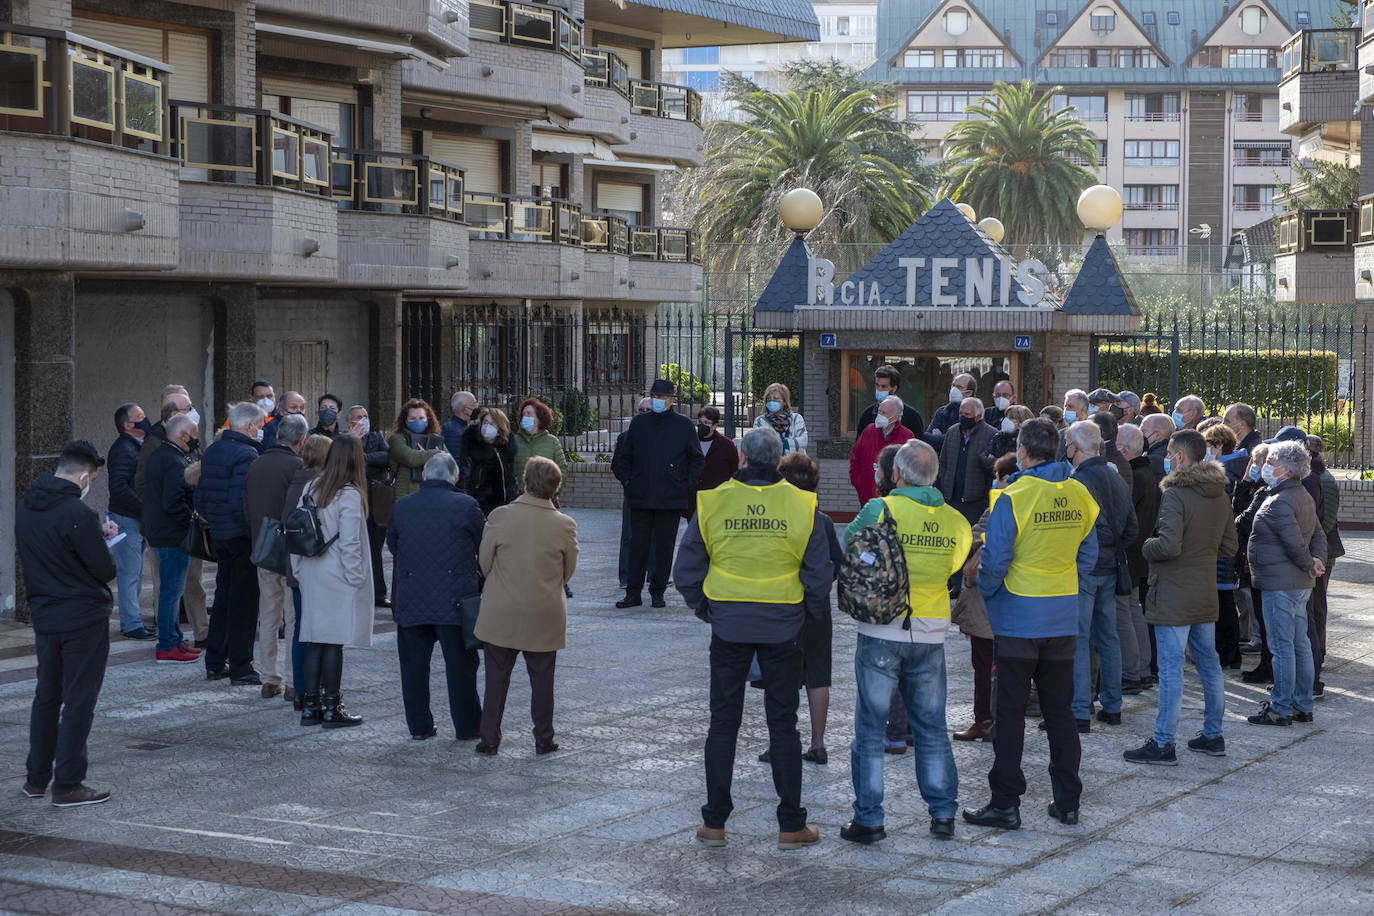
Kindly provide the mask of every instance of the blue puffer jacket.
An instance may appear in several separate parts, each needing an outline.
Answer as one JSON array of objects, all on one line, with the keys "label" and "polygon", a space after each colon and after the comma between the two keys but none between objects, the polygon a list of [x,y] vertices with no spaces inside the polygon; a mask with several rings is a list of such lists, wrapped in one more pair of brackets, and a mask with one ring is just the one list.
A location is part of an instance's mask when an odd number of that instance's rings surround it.
[{"label": "blue puffer jacket", "polygon": [[426,480],[421,483],[418,490],[396,501],[386,539],[394,558],[393,587],[393,616],[398,626],[440,625],[461,625],[461,620],[456,605],[457,600],[480,593],[478,553],[486,521],[476,501],[444,481]]},{"label": "blue puffer jacket", "polygon": [[259,443],[234,430],[227,430],[205,451],[201,461],[201,474],[195,490],[194,506],[197,512],[209,523],[211,537],[217,540],[250,537],[243,492],[248,469],[261,453]]}]

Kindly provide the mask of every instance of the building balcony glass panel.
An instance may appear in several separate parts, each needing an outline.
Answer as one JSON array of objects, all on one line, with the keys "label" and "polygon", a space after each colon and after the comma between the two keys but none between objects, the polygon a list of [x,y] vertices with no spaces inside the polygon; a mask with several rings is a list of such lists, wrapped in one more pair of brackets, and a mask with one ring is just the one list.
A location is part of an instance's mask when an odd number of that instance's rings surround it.
[{"label": "building balcony glass panel", "polygon": [[1290,135],[1302,135],[1321,125],[1327,125],[1323,135],[1338,141],[1349,141],[1359,120],[1353,112],[1360,90],[1357,46],[1359,29],[1347,29],[1304,30],[1297,33],[1284,45],[1282,55],[1282,78],[1279,89],[1279,130]]},{"label": "building balcony glass panel", "polygon": [[1274,269],[1276,280],[1275,298],[1287,302],[1339,304],[1354,302],[1354,247],[1360,229],[1361,207],[1342,210],[1301,210],[1278,217],[1276,229],[1277,241]]},{"label": "building balcony glass panel", "polygon": [[523,3],[512,0],[469,0],[469,30],[472,38],[559,52],[576,61],[581,61],[583,24],[560,9]]}]

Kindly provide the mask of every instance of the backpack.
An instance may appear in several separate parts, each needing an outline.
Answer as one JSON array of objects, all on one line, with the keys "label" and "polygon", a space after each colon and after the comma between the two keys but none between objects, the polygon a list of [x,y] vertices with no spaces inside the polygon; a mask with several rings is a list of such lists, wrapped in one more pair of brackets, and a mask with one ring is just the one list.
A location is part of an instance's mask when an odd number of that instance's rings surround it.
[{"label": "backpack", "polygon": [[338,539],[338,534],[326,541],[322,529],[318,514],[318,510],[310,494],[305,492],[301,499],[301,504],[290,512],[281,523],[281,530],[288,553],[306,557],[315,557],[321,554]]},{"label": "backpack", "polygon": [[909,580],[905,557],[894,521],[885,502],[879,520],[857,531],[849,540],[845,548],[845,559],[838,572],[838,593],[840,609],[860,623],[886,625],[905,611],[904,630],[910,630]]}]

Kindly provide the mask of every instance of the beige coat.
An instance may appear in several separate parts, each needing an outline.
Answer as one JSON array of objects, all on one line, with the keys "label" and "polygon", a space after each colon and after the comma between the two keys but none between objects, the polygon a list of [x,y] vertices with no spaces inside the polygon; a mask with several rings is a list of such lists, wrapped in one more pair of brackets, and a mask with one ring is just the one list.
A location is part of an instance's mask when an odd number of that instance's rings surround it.
[{"label": "beige coat", "polygon": [[[984,511],[978,522],[972,529],[974,548],[964,566],[962,588],[951,609],[951,622],[957,625],[963,635],[993,640],[994,636],[987,614],[985,602],[976,585],[976,577],[981,547],[991,509]],[[974,581],[970,582],[970,573]]]},{"label": "beige coat", "polygon": [[505,648],[536,652],[558,651],[566,647],[566,600],[563,587],[575,570],[579,553],[575,521],[555,509],[551,501],[527,495],[493,511],[487,520],[478,560],[485,580],[475,634],[481,641]]},{"label": "beige coat", "polygon": [[[340,491],[329,505],[317,510],[325,540],[340,537],[317,557],[291,556],[292,570],[299,584],[302,599],[300,641],[369,648],[372,642],[374,591],[362,496],[355,487],[349,486]],[[303,495],[310,494],[316,484],[312,481]]]}]

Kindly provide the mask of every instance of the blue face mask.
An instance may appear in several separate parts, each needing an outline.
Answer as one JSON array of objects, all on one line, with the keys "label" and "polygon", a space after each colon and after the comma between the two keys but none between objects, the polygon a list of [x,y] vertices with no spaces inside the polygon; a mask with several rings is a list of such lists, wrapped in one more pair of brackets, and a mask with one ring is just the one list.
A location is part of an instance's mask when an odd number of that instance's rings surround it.
[{"label": "blue face mask", "polygon": [[1166,475],[1171,473],[1172,467],[1171,460],[1166,456],[1163,462],[1163,467]]},{"label": "blue face mask", "polygon": [[422,418],[418,419],[411,419],[407,421],[406,426],[412,433],[419,434],[423,434],[428,430],[429,424],[427,419]]},{"label": "blue face mask", "polygon": [[1248,477],[1251,482],[1257,482],[1260,480],[1261,474],[1259,467],[1251,465],[1248,471]]},{"label": "blue face mask", "polygon": [[524,431],[531,434],[535,429],[536,421],[533,417],[526,416],[521,418],[521,426]]},{"label": "blue face mask", "polygon": [[1089,405],[1087,412],[1088,416],[1092,416],[1094,414],[1098,411],[1098,407],[1095,405]]},{"label": "blue face mask", "polygon": [[651,410],[655,413],[664,413],[667,409],[667,404],[665,400],[658,398],[651,398]]},{"label": "blue face mask", "polygon": [[1180,411],[1174,411],[1172,414],[1172,419],[1176,429],[1181,429],[1184,425],[1184,418]]},{"label": "blue face mask", "polygon": [[782,408],[782,403],[777,400],[770,400],[766,402],[766,408],[769,413],[778,413]]},{"label": "blue face mask", "polygon": [[1024,466],[1023,468],[1021,460],[1018,455],[1015,460],[1016,466],[1019,471],[1024,471]]},{"label": "blue face mask", "polygon": [[1077,412],[1074,410],[1064,410],[1064,421],[1069,424],[1071,424],[1077,421]]},{"label": "blue face mask", "polygon": [[880,403],[886,399],[890,394],[890,392],[885,390],[875,390],[875,395],[876,401]]}]

